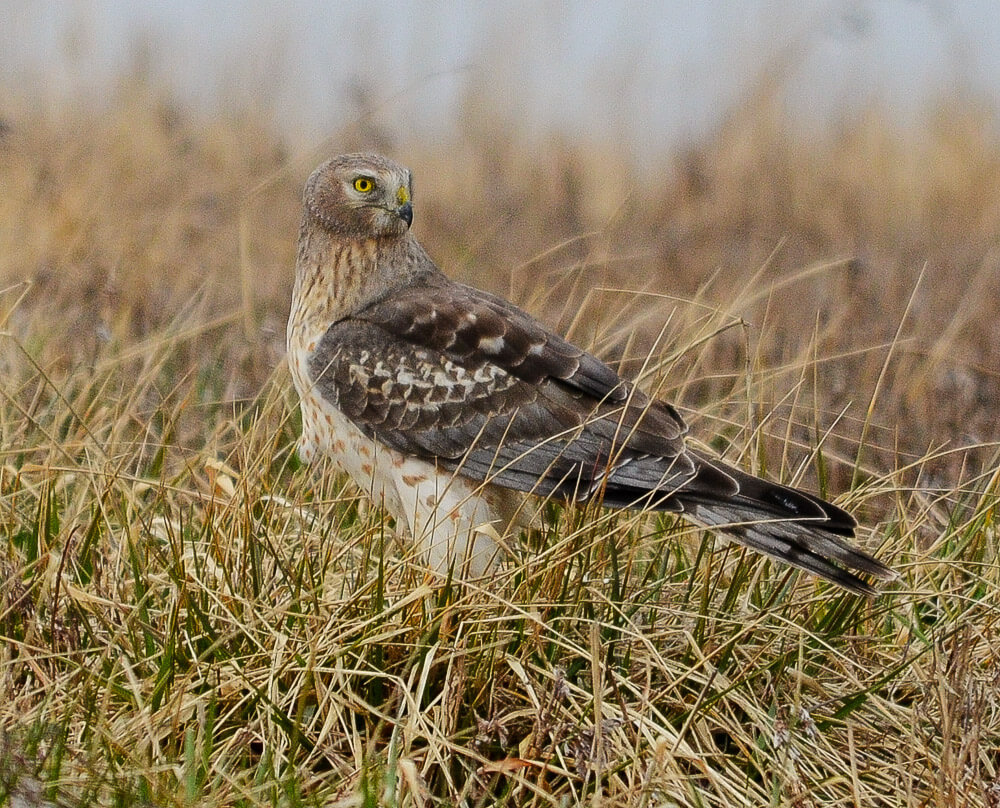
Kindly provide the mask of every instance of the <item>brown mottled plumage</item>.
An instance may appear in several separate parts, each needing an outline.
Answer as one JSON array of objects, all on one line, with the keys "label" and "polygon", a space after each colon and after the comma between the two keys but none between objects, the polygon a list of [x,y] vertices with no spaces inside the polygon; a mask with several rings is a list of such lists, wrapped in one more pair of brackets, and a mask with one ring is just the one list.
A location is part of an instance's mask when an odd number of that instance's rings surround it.
[{"label": "brown mottled plumage", "polygon": [[464,561],[473,575],[488,571],[497,551],[491,536],[506,531],[523,497],[511,497],[513,491],[580,501],[598,496],[607,506],[677,511],[740,542],[861,594],[875,591],[851,570],[882,578],[893,578],[893,571],[850,543],[856,522],[847,512],[812,495],[754,477],[685,447],[686,425],[673,406],[645,395],[599,360],[561,338],[506,300],[447,279],[408,230],[412,217],[410,172],[380,156],[352,153],[322,164],[307,181],[292,306],[287,335],[290,361],[304,416],[300,455],[308,462],[319,453],[329,455],[427,549],[432,566],[444,570],[453,560]]}]

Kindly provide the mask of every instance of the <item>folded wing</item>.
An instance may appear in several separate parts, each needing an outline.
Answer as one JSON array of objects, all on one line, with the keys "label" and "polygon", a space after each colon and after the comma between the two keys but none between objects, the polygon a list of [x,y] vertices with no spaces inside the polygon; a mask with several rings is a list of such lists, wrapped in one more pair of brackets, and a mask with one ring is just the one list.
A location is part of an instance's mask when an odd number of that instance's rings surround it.
[{"label": "folded wing", "polygon": [[685,423],[673,407],[643,394],[590,354],[575,347],[506,301],[432,274],[424,284],[413,285],[330,327],[310,359],[310,374],[320,393],[340,408],[368,436],[403,453],[422,457],[468,478],[542,496],[582,501],[598,495],[607,506],[683,511],[696,522],[725,532],[740,542],[858,592],[872,593],[871,587],[839,564],[879,577],[892,577],[892,571],[845,540],[853,536],[855,521],[847,512],[808,494],[756,478],[684,447]]}]

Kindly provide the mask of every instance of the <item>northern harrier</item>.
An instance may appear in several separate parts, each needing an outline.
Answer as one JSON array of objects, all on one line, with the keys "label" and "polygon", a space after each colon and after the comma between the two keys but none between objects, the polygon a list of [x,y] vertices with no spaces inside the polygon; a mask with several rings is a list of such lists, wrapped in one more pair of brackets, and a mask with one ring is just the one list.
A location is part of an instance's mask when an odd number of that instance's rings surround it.
[{"label": "northern harrier", "polygon": [[670,404],[649,397],[595,357],[569,343],[506,300],[447,279],[409,230],[413,215],[411,172],[386,158],[369,154],[348,154],[326,162],[314,171],[306,185],[287,342],[293,380],[301,399],[303,430],[298,452],[305,462],[328,454],[423,547],[432,566],[443,571],[454,561],[475,575],[488,571],[498,550],[483,524],[492,523],[500,534],[507,529],[526,493],[572,501],[600,500],[606,507],[674,510],[743,544],[863,594],[875,591],[851,570],[886,580],[895,576],[891,569],[850,543],[857,522],[847,512],[810,494],[759,479],[685,446],[686,423]]}]

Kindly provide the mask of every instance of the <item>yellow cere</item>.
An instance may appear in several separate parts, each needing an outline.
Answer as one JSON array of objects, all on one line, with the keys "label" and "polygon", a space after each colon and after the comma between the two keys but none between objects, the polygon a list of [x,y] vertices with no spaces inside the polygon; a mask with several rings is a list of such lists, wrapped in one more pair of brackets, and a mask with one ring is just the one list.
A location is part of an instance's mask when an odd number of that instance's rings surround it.
[{"label": "yellow cere", "polygon": [[365,177],[357,177],[354,182],[354,187],[358,192],[367,193],[373,189],[374,185],[372,179]]},{"label": "yellow cere", "polygon": [[397,201],[399,205],[406,204],[409,200],[409,194],[407,189],[405,186],[401,186],[397,192]]}]

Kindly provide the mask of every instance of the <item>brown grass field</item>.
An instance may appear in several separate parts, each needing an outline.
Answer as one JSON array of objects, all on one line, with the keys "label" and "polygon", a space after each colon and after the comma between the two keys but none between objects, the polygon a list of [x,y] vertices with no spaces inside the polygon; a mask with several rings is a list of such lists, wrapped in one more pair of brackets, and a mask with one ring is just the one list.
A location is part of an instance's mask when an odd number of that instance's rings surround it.
[{"label": "brown grass field", "polygon": [[[635,166],[614,143],[533,142],[487,121],[463,120],[448,148],[392,141],[362,121],[300,155],[247,114],[199,118],[139,81],[124,82],[101,110],[0,108],[0,787],[0,805],[159,806],[1000,806],[999,526],[1000,522],[1000,150],[991,110],[966,99],[943,105],[919,131],[894,129],[875,108],[822,136],[797,131],[768,91],[746,101],[705,141]],[[665,517],[552,507],[544,530],[522,537],[502,575],[472,585],[435,579],[360,493],[328,468],[306,469],[293,457],[298,408],[282,358],[302,181],[322,158],[357,147],[387,151],[416,173],[416,234],[450,275],[507,295],[680,405],[698,437],[732,462],[835,498],[863,521],[860,542],[902,573],[876,600],[864,601]]]}]

